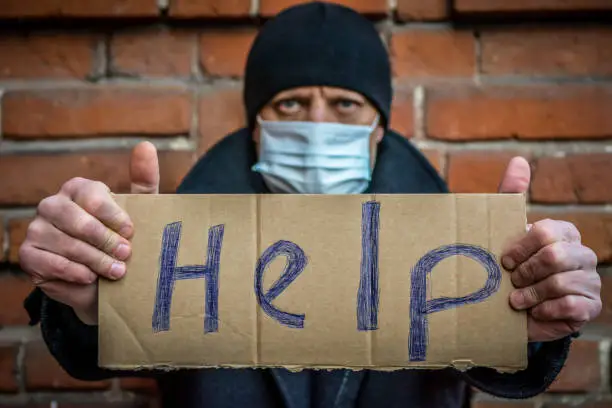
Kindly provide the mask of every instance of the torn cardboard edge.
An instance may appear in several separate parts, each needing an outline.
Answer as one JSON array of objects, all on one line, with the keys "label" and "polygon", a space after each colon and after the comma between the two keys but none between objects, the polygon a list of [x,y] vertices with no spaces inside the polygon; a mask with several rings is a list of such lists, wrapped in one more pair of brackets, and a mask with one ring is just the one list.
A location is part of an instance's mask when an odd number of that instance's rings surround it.
[{"label": "torn cardboard edge", "polygon": [[[120,282],[100,282],[100,366],[112,369],[266,368],[283,367],[291,370],[314,369],[340,369],[393,371],[397,369],[454,367],[463,370],[478,366],[490,367],[502,372],[513,372],[526,367],[527,343],[525,314],[511,310],[506,298],[512,288],[507,273],[502,273],[494,302],[485,300],[468,306],[472,309],[462,313],[451,307],[438,313],[455,315],[429,324],[429,340],[448,339],[452,330],[443,326],[486,321],[492,306],[497,322],[503,314],[509,318],[511,329],[502,330],[497,336],[507,346],[487,352],[495,336],[491,329],[481,341],[454,329],[457,358],[443,348],[434,352],[439,357],[430,359],[431,346],[426,361],[408,362],[404,350],[408,344],[397,339],[411,334],[404,328],[397,330],[397,326],[407,324],[408,314],[404,312],[401,318],[387,318],[396,300],[410,310],[410,294],[406,289],[394,290],[393,286],[410,286],[409,271],[402,259],[411,258],[413,265],[429,247],[441,247],[446,233],[446,245],[463,241],[491,252],[497,266],[502,243],[526,229],[525,199],[523,195],[376,195],[355,196],[191,195],[116,195],[116,199],[132,217],[137,232],[133,241],[133,255],[128,264],[128,274]],[[218,275],[219,286],[217,331],[202,332],[203,307],[197,312],[183,312],[206,303],[204,292],[206,277],[197,278],[201,283],[174,280],[168,329],[152,333],[150,313],[158,290],[162,231],[179,220],[184,227],[177,250],[175,267],[205,264],[213,226],[224,225]],[[278,283],[284,264],[275,260],[264,269],[259,297],[253,290],[253,274],[265,251],[280,241],[295,243],[306,255],[307,265],[268,306],[295,316],[303,311],[311,326],[287,328],[262,310],[262,296]],[[364,248],[374,242],[378,245],[379,313],[384,327],[359,331],[354,304],[363,284]],[[454,261],[455,273],[452,284],[436,278],[449,272],[428,273],[426,289],[428,300],[442,298],[471,285],[469,275],[479,276],[478,265],[469,265],[469,261]],[[332,294],[347,283],[353,289],[327,298],[327,309],[310,304],[304,309],[304,301],[321,291]],[[256,309],[242,316],[255,330],[234,331],[241,319],[222,317],[246,312],[245,303]],[[382,363],[358,364],[358,351]],[[340,308],[344,316],[341,322],[324,316]],[[312,272],[325,264],[327,259],[331,275]],[[224,288],[238,286],[242,297],[231,294]],[[272,351],[280,340],[295,345]],[[338,326],[342,326],[339,342],[330,337]],[[116,350],[127,341],[135,345],[122,352]],[[505,352],[508,356],[507,363],[493,355]],[[343,364],[333,363],[335,354],[342,355]],[[374,206],[367,212],[366,203],[378,203],[378,215]],[[180,350],[191,347],[199,350],[189,355]],[[372,229],[376,218],[379,222],[378,237]],[[317,287],[315,274],[327,284]],[[484,358],[476,357],[478,347],[486,354]],[[305,353],[312,359],[297,363]],[[400,227],[413,224],[413,233]],[[341,255],[331,251],[339,243]],[[395,246],[399,251],[386,250],[383,246]],[[303,341],[295,333],[303,329]],[[246,361],[237,363],[236,353]],[[223,330],[226,323],[234,332]],[[383,328],[390,334],[379,336]],[[369,215],[370,229],[364,222]],[[425,238],[414,231],[425,231]],[[275,255],[285,259],[287,254]]]}]

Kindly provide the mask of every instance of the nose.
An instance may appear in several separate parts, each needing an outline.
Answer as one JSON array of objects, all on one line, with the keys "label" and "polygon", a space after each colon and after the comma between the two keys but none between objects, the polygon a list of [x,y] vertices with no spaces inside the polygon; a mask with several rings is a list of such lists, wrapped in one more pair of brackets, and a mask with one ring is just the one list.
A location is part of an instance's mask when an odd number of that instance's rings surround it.
[{"label": "nose", "polygon": [[324,94],[322,88],[317,88],[315,92],[312,93],[312,97],[310,103],[308,114],[308,120],[312,122],[329,122],[333,121],[329,107]]}]

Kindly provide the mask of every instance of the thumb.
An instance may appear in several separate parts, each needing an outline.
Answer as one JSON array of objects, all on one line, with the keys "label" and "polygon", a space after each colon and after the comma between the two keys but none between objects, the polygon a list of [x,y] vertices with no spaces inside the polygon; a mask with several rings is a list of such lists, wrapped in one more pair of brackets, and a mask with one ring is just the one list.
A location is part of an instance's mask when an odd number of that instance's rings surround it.
[{"label": "thumb", "polygon": [[498,193],[526,193],[529,188],[531,177],[531,170],[528,161],[522,157],[514,157],[509,163],[506,169],[505,173],[499,186]]},{"label": "thumb", "polygon": [[159,165],[157,153],[155,146],[149,142],[142,142],[135,146],[131,154],[130,163],[131,194],[159,194],[159,184],[160,178]]}]

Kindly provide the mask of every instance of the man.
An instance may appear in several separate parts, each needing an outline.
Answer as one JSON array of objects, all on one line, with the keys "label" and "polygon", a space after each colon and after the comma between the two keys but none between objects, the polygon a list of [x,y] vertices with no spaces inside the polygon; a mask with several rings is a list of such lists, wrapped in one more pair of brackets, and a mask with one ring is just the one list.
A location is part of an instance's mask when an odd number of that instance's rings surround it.
[{"label": "man", "polygon": [[[280,369],[239,370],[213,369],[164,372],[131,372],[102,370],[97,365],[97,278],[118,280],[126,273],[124,261],[130,256],[130,240],[135,231],[128,216],[116,204],[104,183],[79,178],[68,181],[57,194],[42,201],[20,252],[22,265],[38,288],[25,304],[35,322],[40,319],[43,335],[53,355],[71,375],[85,380],[142,375],[157,377],[166,406],[189,407],[460,407],[464,402],[469,384],[500,397],[521,398],[537,395],[550,385],[564,363],[572,336],[601,310],[600,285],[594,252],[581,245],[579,232],[569,223],[547,220],[535,224],[522,238],[509,246],[502,260],[517,288],[508,301],[515,308],[529,311],[529,368],[514,374],[501,374],[487,368],[476,368],[463,373],[453,370],[405,370],[389,372],[339,370],[291,372]],[[349,8],[321,3],[310,3],[289,9],[266,24],[253,44],[246,67],[244,100],[249,126],[228,136],[201,158],[179,187],[177,193],[447,193],[446,186],[422,155],[405,139],[388,128],[392,95],[388,54],[373,25]],[[152,144],[144,143],[135,147],[130,165],[133,193],[158,193],[159,173],[156,152]],[[530,170],[526,160],[517,158],[512,161],[499,185],[502,193],[523,193],[529,188]]]}]

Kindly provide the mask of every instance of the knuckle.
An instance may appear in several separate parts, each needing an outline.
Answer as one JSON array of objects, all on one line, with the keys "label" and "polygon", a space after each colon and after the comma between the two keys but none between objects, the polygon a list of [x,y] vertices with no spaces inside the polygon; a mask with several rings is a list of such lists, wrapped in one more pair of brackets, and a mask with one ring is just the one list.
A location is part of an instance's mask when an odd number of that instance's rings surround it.
[{"label": "knuckle", "polygon": [[110,273],[113,262],[112,258],[107,255],[103,255],[98,258],[96,265],[96,269],[94,269],[100,273],[107,274],[109,274]]},{"label": "knuckle", "polygon": [[115,237],[113,233],[109,229],[105,229],[104,236],[104,238],[99,247],[101,249],[106,252],[108,252],[112,250],[115,246]]},{"label": "knuckle", "polygon": [[590,248],[585,246],[583,246],[585,253],[585,266],[589,268],[595,268],[599,262],[597,254]]},{"label": "knuckle", "polygon": [[543,248],[540,257],[539,257],[542,264],[547,267],[553,267],[557,265],[562,262],[565,256],[567,249],[562,243],[554,243]]},{"label": "knuckle", "polygon": [[83,241],[73,238],[69,238],[64,245],[64,252],[68,258],[73,259],[78,259],[82,258],[82,255],[85,249],[85,245]]},{"label": "knuckle", "polygon": [[80,234],[88,239],[94,239],[100,234],[102,234],[101,228],[94,218],[86,214],[80,214],[75,221],[75,230]]},{"label": "knuckle", "polygon": [[94,192],[94,193],[86,195],[82,202],[82,207],[88,212],[94,214],[98,212],[102,208],[105,203],[106,197],[98,192]]},{"label": "knuckle", "polygon": [[541,299],[541,297],[537,289],[533,286],[531,286],[527,288],[526,295],[527,299],[528,299],[534,304],[540,303]]},{"label": "knuckle", "polygon": [[555,294],[561,294],[565,292],[567,288],[567,279],[562,275],[564,274],[555,274],[557,275],[552,275],[550,278],[550,287],[551,291]]},{"label": "knuckle", "polygon": [[37,207],[37,213],[41,216],[45,218],[49,218],[53,216],[58,210],[61,206],[59,196],[55,195],[47,197],[40,201]]},{"label": "knuckle", "polygon": [[577,310],[578,304],[577,299],[573,296],[565,296],[561,301],[561,306],[566,315],[574,315],[576,310]]},{"label": "knuckle", "polygon": [[31,271],[30,265],[30,261],[34,248],[29,245],[25,243],[20,246],[20,247],[18,252],[20,264],[26,273],[30,273]]},{"label": "knuckle", "polygon": [[39,242],[42,238],[47,225],[40,217],[36,217],[29,225],[26,231],[26,240],[34,242]]},{"label": "knuckle", "polygon": [[70,195],[81,186],[90,181],[85,178],[81,177],[73,177],[63,184],[60,190],[60,192]]},{"label": "knuckle", "polygon": [[53,257],[50,261],[50,267],[53,272],[57,277],[62,278],[67,274],[69,269],[72,262],[67,259],[63,257]]},{"label": "knuckle", "polygon": [[591,317],[590,315],[590,320],[596,318],[601,312],[603,308],[603,305],[601,299],[597,298],[593,303],[592,310],[593,308]]},{"label": "knuckle", "polygon": [[519,270],[519,274],[521,278],[522,281],[528,284],[535,282],[536,278],[535,268],[532,261],[530,260],[526,262],[525,262],[520,266]]},{"label": "knuckle", "polygon": [[575,241],[580,242],[582,237],[580,232],[576,226],[573,223],[565,221],[560,221],[566,236],[570,241]]},{"label": "knuckle", "polygon": [[553,225],[554,225],[555,221],[549,219],[545,219],[536,223],[531,230],[539,244],[543,246],[553,243],[555,241]]}]

